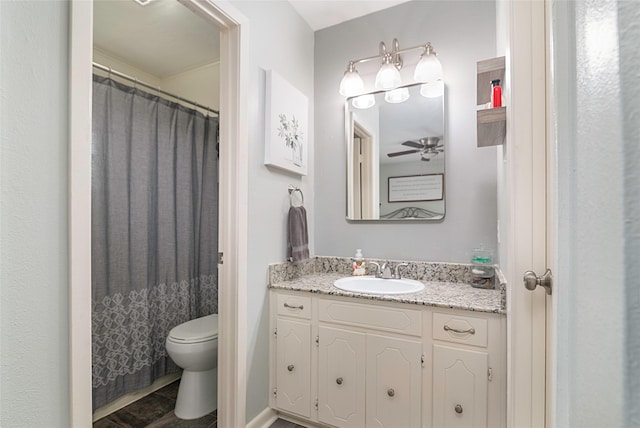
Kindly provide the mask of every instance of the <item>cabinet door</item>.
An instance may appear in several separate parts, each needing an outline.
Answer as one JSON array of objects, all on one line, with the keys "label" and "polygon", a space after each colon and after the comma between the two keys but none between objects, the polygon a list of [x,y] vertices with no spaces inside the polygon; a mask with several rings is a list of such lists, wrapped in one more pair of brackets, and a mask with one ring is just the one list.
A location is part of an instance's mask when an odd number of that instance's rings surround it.
[{"label": "cabinet door", "polygon": [[311,328],[309,322],[294,321],[277,317],[276,374],[276,385],[277,389],[276,404],[278,408],[306,417],[310,417],[311,402],[310,397],[310,364]]},{"label": "cabinet door", "polygon": [[347,330],[319,326],[319,366],[318,370],[319,394],[318,398],[319,408],[319,421],[338,427],[363,427],[365,419],[365,334]]},{"label": "cabinet door", "polygon": [[422,346],[420,342],[383,336],[367,334],[367,376],[366,399],[366,427],[406,428],[419,427],[421,422],[421,366]]},{"label": "cabinet door", "polygon": [[487,385],[488,357],[487,353],[467,350],[438,345],[434,345],[433,366],[433,426],[445,428],[481,428],[487,426]]}]

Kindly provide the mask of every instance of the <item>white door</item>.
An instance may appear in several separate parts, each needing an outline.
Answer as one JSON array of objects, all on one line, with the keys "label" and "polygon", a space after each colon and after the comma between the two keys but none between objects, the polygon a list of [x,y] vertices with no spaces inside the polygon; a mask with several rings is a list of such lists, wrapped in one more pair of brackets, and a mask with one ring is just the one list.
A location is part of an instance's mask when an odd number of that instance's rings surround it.
[{"label": "white door", "polygon": [[487,377],[488,363],[488,354],[484,352],[467,350],[453,347],[433,344],[433,426],[441,428],[480,428],[487,427],[487,407],[488,381]]},{"label": "white door", "polygon": [[281,318],[277,318],[276,372],[276,386],[277,390],[276,403],[278,408],[310,418],[311,403],[310,396],[310,346],[311,328],[309,322],[294,321]]},{"label": "white door", "polygon": [[420,427],[421,421],[421,388],[422,370],[421,366],[422,350],[422,344],[415,341],[368,334],[367,339],[367,360],[366,364],[367,376],[366,399],[366,428],[395,428],[400,427],[407,428]]},{"label": "white door", "polygon": [[365,388],[366,334],[347,330],[320,326],[319,330],[318,407],[320,421],[337,427],[363,427],[365,423]]}]

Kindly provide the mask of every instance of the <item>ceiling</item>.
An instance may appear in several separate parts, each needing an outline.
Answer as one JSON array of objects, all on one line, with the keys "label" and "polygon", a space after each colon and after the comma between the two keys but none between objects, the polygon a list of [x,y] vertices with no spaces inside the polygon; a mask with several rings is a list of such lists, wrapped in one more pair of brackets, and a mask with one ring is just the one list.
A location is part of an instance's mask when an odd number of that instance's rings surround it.
[{"label": "ceiling", "polygon": [[[144,7],[132,0],[94,0],[94,46],[104,53],[160,78],[165,78],[219,60],[219,33],[217,29],[174,0],[153,0]],[[290,3],[314,31],[362,16],[408,1],[409,0],[289,0]]]},{"label": "ceiling", "polygon": [[134,1],[94,0],[94,46],[103,52],[137,68],[161,78],[171,76],[219,60],[219,30],[174,0],[156,0],[143,7]]},{"label": "ceiling", "polygon": [[316,31],[328,27],[359,17],[373,13],[408,1],[410,0],[352,0],[348,1],[342,0],[288,0],[292,5],[313,30]]}]

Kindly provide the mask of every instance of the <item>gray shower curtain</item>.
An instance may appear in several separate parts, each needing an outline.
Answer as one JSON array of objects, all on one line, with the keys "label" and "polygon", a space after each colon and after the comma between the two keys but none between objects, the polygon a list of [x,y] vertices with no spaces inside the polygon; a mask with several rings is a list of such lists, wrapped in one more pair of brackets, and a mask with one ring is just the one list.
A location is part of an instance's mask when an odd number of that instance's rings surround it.
[{"label": "gray shower curtain", "polygon": [[125,394],[150,385],[156,378],[179,370],[165,352],[165,339],[170,329],[185,321],[217,312],[217,239],[218,233],[217,138],[218,120],[153,95],[103,77],[94,76],[93,91],[92,180],[92,320],[93,408],[98,408]]}]

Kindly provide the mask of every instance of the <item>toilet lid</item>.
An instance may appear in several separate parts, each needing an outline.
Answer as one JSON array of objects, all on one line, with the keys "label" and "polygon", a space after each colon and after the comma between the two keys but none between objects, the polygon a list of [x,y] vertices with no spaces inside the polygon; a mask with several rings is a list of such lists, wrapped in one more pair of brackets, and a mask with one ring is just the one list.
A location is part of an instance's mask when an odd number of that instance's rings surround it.
[{"label": "toilet lid", "polygon": [[174,341],[194,343],[195,342],[201,342],[209,340],[216,339],[218,335],[218,314],[213,314],[207,316],[188,321],[173,328],[169,334],[169,338]]}]

